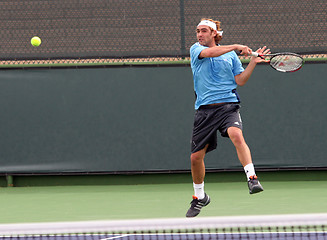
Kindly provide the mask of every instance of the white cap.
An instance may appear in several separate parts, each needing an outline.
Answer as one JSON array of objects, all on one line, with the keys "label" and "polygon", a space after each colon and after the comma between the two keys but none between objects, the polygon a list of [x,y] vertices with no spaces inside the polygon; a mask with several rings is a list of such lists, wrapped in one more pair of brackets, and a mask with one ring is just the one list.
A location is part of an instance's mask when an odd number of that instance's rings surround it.
[{"label": "white cap", "polygon": [[205,25],[210,27],[216,31],[218,35],[222,36],[223,32],[224,31],[218,31],[217,28],[216,24],[214,22],[207,20],[203,20],[196,26]]}]

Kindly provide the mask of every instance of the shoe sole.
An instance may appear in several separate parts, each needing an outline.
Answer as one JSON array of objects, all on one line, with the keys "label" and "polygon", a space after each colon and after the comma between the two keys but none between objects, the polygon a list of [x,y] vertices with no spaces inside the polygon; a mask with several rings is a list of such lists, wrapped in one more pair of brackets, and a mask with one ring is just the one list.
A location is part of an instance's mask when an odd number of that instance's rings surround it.
[{"label": "shoe sole", "polygon": [[264,191],[262,187],[258,186],[257,187],[253,187],[252,190],[251,192],[250,190],[250,194],[253,194],[258,193]]}]

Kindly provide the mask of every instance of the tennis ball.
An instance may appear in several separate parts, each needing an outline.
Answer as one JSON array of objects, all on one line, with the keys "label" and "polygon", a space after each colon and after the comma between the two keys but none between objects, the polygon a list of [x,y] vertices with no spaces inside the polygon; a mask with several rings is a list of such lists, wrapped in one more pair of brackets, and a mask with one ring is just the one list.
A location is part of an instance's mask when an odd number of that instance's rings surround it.
[{"label": "tennis ball", "polygon": [[41,39],[39,37],[35,36],[31,39],[31,44],[36,47],[40,45],[41,43]]}]

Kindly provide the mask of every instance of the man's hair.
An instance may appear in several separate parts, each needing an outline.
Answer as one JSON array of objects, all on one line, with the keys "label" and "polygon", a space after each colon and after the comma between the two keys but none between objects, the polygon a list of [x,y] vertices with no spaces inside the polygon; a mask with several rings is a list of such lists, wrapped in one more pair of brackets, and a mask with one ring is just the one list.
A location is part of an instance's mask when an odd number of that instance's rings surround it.
[{"label": "man's hair", "polygon": [[[206,20],[210,21],[215,23],[217,27],[217,31],[222,31],[222,29],[220,27],[221,22],[219,21],[214,21],[216,20],[206,18],[202,18],[201,21]],[[221,37],[218,33],[215,38],[215,43],[218,44],[222,39],[222,35]],[[213,29],[210,27],[209,27],[211,31],[214,31],[214,29]]]}]

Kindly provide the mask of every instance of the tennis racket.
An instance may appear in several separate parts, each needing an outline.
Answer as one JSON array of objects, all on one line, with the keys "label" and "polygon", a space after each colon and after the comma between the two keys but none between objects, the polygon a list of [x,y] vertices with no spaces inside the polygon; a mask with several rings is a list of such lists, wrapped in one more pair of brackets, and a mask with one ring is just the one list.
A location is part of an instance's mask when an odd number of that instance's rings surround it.
[{"label": "tennis racket", "polygon": [[303,66],[304,60],[300,55],[294,53],[290,53],[288,52],[282,53],[270,54],[262,55],[256,52],[252,52],[252,56],[260,57],[263,59],[267,59],[264,57],[270,57],[270,59],[269,63],[271,67],[278,71],[283,72],[294,72],[298,70]]}]

